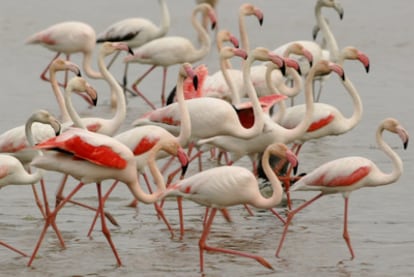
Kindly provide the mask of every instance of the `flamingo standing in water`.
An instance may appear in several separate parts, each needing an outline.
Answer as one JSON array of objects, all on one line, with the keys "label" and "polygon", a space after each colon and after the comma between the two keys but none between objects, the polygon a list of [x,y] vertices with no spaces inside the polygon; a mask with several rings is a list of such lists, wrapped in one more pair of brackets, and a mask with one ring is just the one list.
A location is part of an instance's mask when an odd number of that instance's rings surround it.
[{"label": "flamingo standing in water", "polygon": [[[111,247],[116,259],[118,266],[123,265],[113,243],[105,221],[101,189],[101,182],[108,179],[115,179],[126,184],[134,196],[140,201],[144,203],[153,203],[159,199],[161,191],[158,190],[152,194],[147,194],[142,190],[138,181],[135,156],[128,147],[114,138],[79,128],[70,128],[58,136],[42,142],[36,145],[36,149],[41,149],[44,155],[36,156],[31,165],[35,167],[67,174],[81,181],[63,201],[47,216],[44,226],[28,264],[31,265],[38,251],[49,226],[55,224],[55,219],[59,210],[63,207],[66,202],[70,200],[75,193],[86,184],[91,183],[96,183],[99,203],[98,209],[100,210],[102,231]],[[156,165],[154,159],[149,160],[149,166],[153,173],[156,183],[163,182],[163,178]],[[68,84],[67,89],[71,90],[78,85],[81,86],[81,79],[77,78],[72,78]]]},{"label": "flamingo standing in water", "polygon": [[270,153],[278,156],[283,159],[287,159],[293,166],[297,166],[297,160],[295,155],[283,144],[271,144],[265,151],[263,162],[266,173],[271,181],[273,192],[271,198],[265,198],[260,194],[256,177],[247,169],[243,167],[233,166],[223,166],[209,169],[201,172],[170,185],[163,194],[163,197],[178,196],[191,200],[210,209],[207,210],[203,226],[203,232],[199,241],[200,263],[200,271],[204,273],[204,251],[219,252],[246,257],[254,259],[266,267],[272,269],[272,267],[263,257],[256,255],[233,250],[209,246],[206,243],[217,209],[221,209],[240,204],[249,204],[257,208],[266,209],[274,207],[279,204],[282,198],[283,191],[280,182],[268,164],[268,157]]},{"label": "flamingo standing in water", "polygon": [[401,139],[405,150],[407,146],[409,138],[408,132],[403,127],[395,118],[386,118],[380,124],[376,132],[376,142],[379,147],[391,160],[393,165],[393,169],[390,173],[386,173],[380,170],[375,163],[368,159],[356,156],[337,159],[326,163],[318,167],[299,180],[295,185],[292,190],[314,191],[321,191],[317,195],[290,212],[275,255],[279,257],[288,229],[290,223],[295,215],[300,211],[324,195],[336,193],[341,193],[344,199],[344,222],[343,237],[347,245],[351,255],[352,260],[355,256],[348,231],[348,204],[350,193],[363,187],[373,187],[385,185],[393,183],[397,181],[403,172],[403,163],[401,159],[384,140],[382,135],[385,130],[398,135]]},{"label": "flamingo standing in water", "polygon": [[[182,174],[183,176],[188,165],[188,158],[181,145],[186,145],[191,132],[191,126],[190,119],[184,99],[183,90],[183,80],[188,77],[192,78],[196,88],[198,81],[194,71],[189,63],[183,63],[180,68],[177,81],[177,85],[178,91],[177,98],[181,116],[181,127],[179,135],[176,137],[163,128],[158,126],[141,126],[130,129],[113,137],[123,143],[132,150],[135,156],[138,173],[143,175],[149,189],[151,191],[150,185],[145,170],[148,164],[148,158],[155,150],[157,153],[156,159],[164,158],[168,154],[178,157],[182,167]],[[155,207],[159,214],[163,219],[172,234],[172,230],[158,205],[154,203]],[[129,206],[135,207],[138,203],[135,198]],[[109,190],[104,199],[106,199],[116,183]],[[163,189],[166,187],[158,187],[158,189]],[[179,200],[179,207],[181,203]],[[165,151],[159,151],[160,149]]]},{"label": "flamingo standing in water", "polygon": [[205,57],[210,50],[211,46],[211,40],[206,30],[202,27],[201,23],[197,20],[197,16],[199,13],[208,15],[214,29],[216,22],[216,16],[214,11],[210,5],[206,4],[199,4],[193,11],[191,21],[195,30],[196,30],[201,39],[201,47],[197,50],[188,38],[173,36],[169,36],[160,38],[153,40],[134,50],[135,54],[127,57],[123,60],[127,63],[133,62],[146,64],[150,64],[153,66],[134,82],[132,89],[142,98],[143,98],[148,105],[154,109],[155,107],[137,88],[137,86],[156,66],[163,66],[163,76],[161,96],[161,102],[162,106],[165,106],[165,91],[166,75],[168,67],[176,64],[180,64],[186,62],[192,63],[200,60]]},{"label": "flamingo standing in water", "polygon": [[[83,53],[83,59],[82,66],[84,71],[89,78],[98,79],[102,79],[103,77],[101,73],[92,69],[91,65],[92,57],[96,44],[96,34],[93,28],[89,25],[85,23],[76,21],[66,21],[64,22],[58,23],[51,26],[30,36],[26,41],[27,44],[40,44],[52,51],[57,52],[56,56],[52,60],[51,62],[62,54],[62,53],[66,55],[66,59],[69,60],[71,55],[77,53]],[[50,81],[46,74],[51,63],[48,65],[41,74],[41,80]],[[65,88],[67,81],[67,75],[63,85]]]},{"label": "flamingo standing in water", "polygon": [[[43,178],[43,170],[38,170],[32,174],[27,171],[28,164],[37,153],[33,153],[33,151],[29,151],[29,146],[20,152],[0,154],[0,189],[9,185],[27,185],[31,184],[32,186]],[[34,142],[34,138],[31,129],[34,122],[39,122],[44,124],[48,124],[55,129],[57,135],[60,131],[60,124],[51,114],[44,110],[39,110],[32,114],[32,116],[27,120],[26,127],[28,137],[27,140],[31,146]],[[1,245],[23,256],[28,256],[27,254],[0,240],[0,245]],[[44,215],[43,207],[39,207]]]},{"label": "flamingo standing in water", "polygon": [[[170,27],[170,17],[167,5],[165,0],[158,0],[161,7],[161,21],[158,27],[154,23],[147,19],[139,17],[128,18],[114,23],[108,27],[101,33],[97,35],[96,43],[109,42],[125,42],[131,48],[139,47],[152,40],[158,38],[165,36]],[[123,86],[126,90],[127,82],[128,62],[125,65],[123,80]],[[109,63],[107,68],[109,69],[118,56],[120,52],[117,52]]]}]

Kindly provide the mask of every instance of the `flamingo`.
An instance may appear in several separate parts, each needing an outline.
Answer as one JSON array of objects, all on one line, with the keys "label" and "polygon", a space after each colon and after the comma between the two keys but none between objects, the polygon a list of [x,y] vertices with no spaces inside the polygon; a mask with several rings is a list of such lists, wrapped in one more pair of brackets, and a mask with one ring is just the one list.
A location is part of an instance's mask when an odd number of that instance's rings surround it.
[{"label": "flamingo", "polygon": [[[123,264],[112,241],[109,229],[107,228],[104,215],[101,188],[101,182],[108,179],[114,179],[119,181],[125,183],[135,198],[144,203],[150,204],[156,202],[159,198],[162,191],[158,190],[152,194],[147,194],[142,190],[138,181],[138,176],[136,170],[136,161],[133,153],[126,145],[111,137],[79,128],[70,128],[58,136],[42,142],[36,145],[36,149],[41,149],[44,155],[37,156],[31,163],[32,166],[46,170],[60,172],[71,176],[81,181],[68,196],[60,202],[58,206],[48,215],[43,229],[36,244],[35,248],[27,265],[31,265],[40,247],[49,226],[55,224],[55,220],[57,213],[72,196],[81,188],[86,184],[92,183],[96,183],[101,221],[102,231],[111,247],[119,267]],[[163,182],[163,178],[157,167],[154,159],[149,159],[149,166],[154,176],[156,183]],[[73,86],[72,82],[79,82],[79,79],[73,79],[68,83],[68,87]]]},{"label": "flamingo", "polygon": [[[69,60],[71,54],[82,53],[83,55],[83,59],[82,66],[84,71],[89,78],[96,79],[102,79],[103,77],[101,73],[92,69],[91,64],[93,52],[96,44],[96,34],[93,28],[89,25],[85,23],[76,21],[67,21],[59,23],[53,25],[30,36],[26,41],[27,44],[40,44],[48,49],[57,53],[53,60],[61,55],[62,53],[66,55],[66,59]],[[42,80],[49,81],[49,79],[46,75],[47,72],[51,63],[49,64],[40,75]],[[65,82],[63,85],[65,88],[67,81],[67,77],[65,77]]]},{"label": "flamingo", "polygon": [[[139,47],[152,40],[158,38],[165,36],[169,29],[170,25],[170,17],[167,5],[165,0],[158,0],[161,8],[161,21],[159,27],[149,20],[144,18],[138,17],[129,18],[121,20],[112,24],[99,34],[97,36],[96,42],[100,43],[108,41],[111,42],[125,42],[131,48]],[[125,89],[127,85],[127,77],[128,63],[127,63],[124,70],[123,83]],[[108,70],[120,53],[118,51],[108,65]]]},{"label": "flamingo", "polygon": [[254,156],[259,153],[263,152],[267,145],[275,142],[288,143],[301,136],[307,129],[311,122],[311,119],[314,108],[312,92],[313,90],[311,85],[312,83],[313,77],[322,74],[326,74],[332,71],[336,72],[341,78],[344,78],[344,73],[342,68],[336,64],[325,61],[320,61],[313,66],[306,79],[305,86],[306,116],[301,117],[301,123],[297,125],[292,129],[288,129],[272,121],[268,115],[264,116],[265,124],[264,130],[253,137],[248,139],[239,138],[231,135],[225,135],[207,138],[198,141],[197,145],[209,144],[231,153],[232,157],[231,163],[235,162],[245,155]]},{"label": "flamingo", "polygon": [[[190,119],[184,99],[183,90],[183,79],[190,77],[194,80],[194,85],[197,86],[197,77],[189,63],[183,63],[180,68],[177,81],[178,95],[177,95],[181,118],[181,127],[179,135],[176,137],[161,127],[151,125],[135,127],[118,134],[113,137],[126,145],[133,152],[135,156],[138,173],[143,175],[149,189],[150,187],[145,171],[148,164],[149,157],[155,150],[157,153],[156,159],[164,158],[168,154],[175,156],[179,159],[182,167],[182,174],[183,176],[188,165],[188,158],[181,145],[186,145],[191,132],[191,128]],[[157,204],[154,204],[156,209],[167,225],[172,233],[171,228]],[[135,198],[129,206],[135,207],[138,203]],[[158,189],[165,189],[165,187],[158,187]],[[161,149],[165,151],[157,152]],[[110,188],[109,193],[114,188]]]},{"label": "flamingo", "polygon": [[[43,178],[43,170],[38,170],[33,173],[28,173],[28,164],[37,153],[33,153],[27,146],[25,149],[12,153],[4,153],[0,154],[0,189],[9,185],[31,185],[36,197],[38,205],[44,216],[43,207],[39,206],[40,202],[37,197],[37,194],[34,185]],[[50,113],[44,110],[38,110],[31,115],[27,122],[25,127],[28,135],[27,140],[31,146],[34,142],[34,138],[31,129],[34,122],[38,122],[43,124],[47,124],[53,128],[57,135],[60,131],[60,123]],[[0,240],[0,245],[1,245],[23,256],[27,257],[27,254]],[[43,192],[45,191],[43,186]]]},{"label": "flamingo", "polygon": [[321,191],[317,195],[290,212],[275,255],[279,257],[287,232],[290,223],[295,215],[300,211],[324,195],[336,193],[341,193],[344,199],[344,222],[343,237],[347,245],[353,260],[355,256],[348,231],[348,203],[351,192],[364,187],[373,187],[385,185],[393,183],[397,181],[403,172],[403,163],[401,159],[384,140],[382,135],[385,130],[398,135],[403,142],[404,150],[407,146],[409,137],[408,133],[400,123],[395,118],[385,118],[379,125],[376,132],[376,142],[380,149],[391,159],[393,166],[393,170],[389,173],[384,172],[372,161],[364,157],[354,156],[337,159],[321,165],[300,179],[295,185],[292,190],[314,191]]},{"label": "flamingo", "polygon": [[[295,153],[297,156],[303,143],[311,139],[314,139],[330,135],[339,135],[347,132],[353,129],[361,120],[363,111],[363,105],[357,90],[356,89],[349,78],[346,78],[342,84],[346,89],[351,97],[354,105],[354,113],[349,117],[344,116],[338,109],[333,106],[323,103],[314,103],[314,111],[312,118],[312,122],[307,131],[303,135],[295,140]],[[298,124],[303,118],[305,111],[305,105],[296,105],[286,110],[279,123],[286,128],[292,128]],[[368,72],[369,66],[369,59],[365,54],[353,47],[348,47],[343,51],[346,51],[348,56],[360,60]]]},{"label": "flamingo", "polygon": [[264,266],[271,269],[272,267],[263,257],[256,255],[228,249],[213,247],[206,244],[206,240],[209,234],[217,209],[225,208],[231,206],[242,204],[249,204],[258,208],[265,209],[274,207],[281,202],[283,191],[280,182],[269,166],[268,161],[269,154],[277,155],[282,158],[286,158],[293,166],[297,166],[297,160],[295,155],[283,144],[272,144],[266,149],[263,161],[266,173],[271,181],[273,192],[272,196],[268,198],[264,198],[259,191],[256,177],[247,168],[236,166],[223,166],[209,169],[198,173],[190,177],[181,180],[174,184],[172,184],[163,192],[162,197],[180,196],[212,209],[206,212],[205,221],[203,225],[203,231],[199,242],[200,264],[200,271],[204,273],[204,251],[210,251],[219,252],[246,257],[254,259]]},{"label": "flamingo", "polygon": [[208,15],[212,23],[213,29],[216,23],[216,16],[211,6],[207,4],[199,4],[193,11],[191,21],[194,28],[201,38],[201,48],[196,49],[192,43],[186,38],[175,36],[169,36],[155,39],[134,50],[135,54],[127,56],[124,60],[127,63],[133,62],[137,63],[152,64],[152,67],[139,78],[134,83],[132,88],[149,106],[155,109],[154,104],[149,101],[137,88],[137,86],[156,66],[163,66],[163,76],[161,96],[161,102],[162,106],[165,106],[165,89],[166,75],[168,67],[176,64],[180,64],[186,62],[192,63],[205,57],[210,50],[210,37],[197,19],[199,13]]}]

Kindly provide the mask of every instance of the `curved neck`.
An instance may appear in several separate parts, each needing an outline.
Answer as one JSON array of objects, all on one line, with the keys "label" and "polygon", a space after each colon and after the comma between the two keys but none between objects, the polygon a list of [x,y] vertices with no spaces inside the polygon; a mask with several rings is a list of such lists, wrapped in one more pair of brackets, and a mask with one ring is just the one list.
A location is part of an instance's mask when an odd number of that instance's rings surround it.
[{"label": "curved neck", "polygon": [[180,74],[178,74],[177,84],[176,89],[177,87],[177,102],[179,107],[181,120],[180,132],[177,139],[178,139],[179,144],[183,147],[187,145],[188,143],[189,138],[191,134],[191,121],[187,105],[185,100],[183,88],[183,85],[185,77]]},{"label": "curved neck", "polygon": [[263,155],[262,158],[262,166],[265,173],[267,177],[271,184],[271,186],[273,190],[272,196],[268,198],[262,198],[256,203],[251,203],[256,207],[262,209],[266,209],[271,208],[277,205],[281,202],[283,194],[283,189],[279,180],[272,169],[271,168],[269,164],[269,158],[270,154],[268,150],[266,150]]},{"label": "curved neck", "polygon": [[314,109],[313,88],[313,81],[315,74],[315,70],[311,69],[308,74],[306,78],[305,85],[305,101],[306,111],[304,116],[301,121],[298,125],[291,129],[285,129],[287,134],[290,140],[283,143],[287,143],[300,137],[306,132],[312,122],[312,117]]},{"label": "curved neck", "polygon": [[101,73],[96,71],[92,69],[91,65],[92,57],[92,52],[88,52],[84,53],[84,56],[82,64],[84,70],[86,75],[90,78],[95,79],[102,79],[103,77]]},{"label": "curved neck", "polygon": [[[285,82],[277,82],[277,88],[282,94],[287,96],[288,97],[295,97],[302,89],[302,79],[298,72],[292,68],[288,67],[286,70],[286,74],[292,77],[293,81],[293,87],[287,86]],[[285,103],[282,100],[281,103]]]},{"label": "curved neck", "polygon": [[170,26],[170,17],[168,8],[165,0],[159,0],[159,2],[161,9],[161,16],[162,16],[160,24],[160,28],[159,28],[155,37],[156,38],[164,36],[168,31]]},{"label": "curved neck", "polygon": [[67,86],[64,96],[65,102],[66,107],[71,119],[72,119],[73,123],[74,126],[79,128],[86,129],[86,128],[81,119],[79,115],[74,108],[73,105],[71,97],[73,90],[74,89],[70,86]]},{"label": "curved neck", "polygon": [[56,71],[54,70],[50,70],[50,82],[56,99],[61,113],[61,117],[62,123],[70,122],[71,120],[69,114],[65,105],[65,101],[56,79]]},{"label": "curved neck", "polygon": [[348,77],[346,80],[342,81],[343,85],[348,92],[352,99],[354,109],[353,113],[350,117],[346,118],[344,116],[344,122],[345,122],[344,126],[346,126],[347,130],[348,130],[356,126],[359,122],[361,120],[363,111],[363,107],[361,99],[356,89],[353,84]]},{"label": "curved neck", "polygon": [[[33,123],[35,122],[31,116],[27,122],[26,121],[25,128],[25,133],[28,143],[31,147],[35,147],[35,142],[33,137],[32,128]],[[29,174],[26,175],[22,184],[32,184],[36,183],[43,177],[44,171],[41,169],[37,169],[35,173]],[[37,150],[37,155],[41,156],[43,154],[41,150]]]},{"label": "curved neck", "polygon": [[[272,65],[268,65],[266,71],[266,73],[265,78],[267,87],[271,94],[280,94],[280,90],[274,86],[274,83],[272,78],[274,70],[278,69]],[[272,120],[277,123],[282,119],[285,114],[286,110],[286,106],[285,101],[279,101],[278,104],[278,109],[277,113],[272,116]],[[282,85],[279,84],[285,82],[278,82],[278,87]],[[288,70],[292,70],[291,68],[287,68]]]},{"label": "curved neck", "polygon": [[321,11],[322,9],[322,5],[316,5],[315,8],[315,15],[317,23],[322,33],[328,49],[330,53],[331,61],[336,62],[338,61],[339,57],[339,48],[336,40],[326,20],[323,16]]},{"label": "curved neck", "polygon": [[141,186],[138,181],[137,177],[135,181],[131,183],[127,183],[127,185],[132,194],[137,200],[146,204],[150,204],[154,203],[159,200],[162,192],[161,190],[157,190],[157,191],[151,194],[148,194],[142,190]]},{"label": "curved neck", "polygon": [[206,30],[203,27],[197,18],[197,14],[204,11],[202,6],[200,6],[194,10],[192,16],[192,24],[200,39],[201,46],[198,50],[197,48],[192,54],[191,52],[191,56],[188,61],[188,62],[192,63],[201,59],[210,51],[211,45],[211,41],[209,35]]},{"label": "curved neck", "polygon": [[[236,91],[233,79],[231,77],[227,69],[232,67],[230,63],[228,58],[222,57],[220,57],[220,68],[224,79],[230,91],[232,99],[231,100],[232,104],[235,105],[239,104],[240,102],[240,96],[238,91]],[[230,67],[227,66],[230,65]]]},{"label": "curved neck", "polygon": [[245,20],[245,16],[243,12],[240,12],[239,14],[238,21],[239,27],[239,31],[241,43],[241,48],[248,52],[250,51],[250,47],[247,33],[246,29]]},{"label": "curved neck", "polygon": [[251,77],[250,70],[253,63],[256,59],[253,55],[249,55],[243,67],[243,86],[247,93],[252,104],[254,117],[254,122],[253,126],[245,131],[244,137],[251,137],[262,132],[264,125],[264,117],[260,103],[256,92],[252,82]]},{"label": "curved neck", "polygon": [[124,93],[121,87],[117,81],[113,76],[108,70],[105,64],[104,59],[104,53],[100,53],[98,60],[98,66],[104,78],[110,86],[112,94],[115,94],[116,98],[116,110],[114,116],[110,119],[111,123],[110,125],[112,129],[106,133],[113,135],[120,127],[124,121],[126,117],[126,102]]},{"label": "curved neck", "polygon": [[403,171],[403,164],[401,159],[384,140],[382,136],[384,129],[382,125],[377,129],[376,136],[376,140],[379,147],[387,156],[391,159],[393,167],[393,168],[390,174],[382,173],[384,175],[380,177],[381,182],[374,185],[377,186],[384,185],[392,183],[399,179]]}]

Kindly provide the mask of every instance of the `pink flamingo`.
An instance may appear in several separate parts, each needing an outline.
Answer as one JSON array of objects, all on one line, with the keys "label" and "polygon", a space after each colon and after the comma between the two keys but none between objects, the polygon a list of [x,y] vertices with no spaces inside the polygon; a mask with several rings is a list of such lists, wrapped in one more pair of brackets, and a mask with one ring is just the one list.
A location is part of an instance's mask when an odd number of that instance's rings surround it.
[{"label": "pink flamingo", "polygon": [[356,156],[337,159],[326,163],[318,167],[299,180],[291,190],[316,191],[320,191],[320,193],[295,209],[288,214],[287,221],[276,252],[278,258],[284,242],[290,222],[297,213],[324,195],[336,193],[341,193],[344,199],[344,222],[343,237],[347,245],[351,255],[352,260],[355,256],[348,231],[348,204],[350,193],[358,189],[365,187],[373,187],[385,185],[393,183],[397,181],[401,175],[403,170],[403,164],[401,159],[384,140],[382,136],[384,129],[392,133],[398,134],[402,141],[405,149],[407,148],[409,138],[408,133],[395,118],[386,118],[380,124],[376,132],[376,142],[380,149],[391,159],[393,166],[393,170],[389,173],[385,173],[379,169],[375,163],[368,159]]},{"label": "pink flamingo", "polygon": [[[126,42],[130,48],[134,48],[139,47],[152,40],[165,36],[169,29],[170,25],[170,17],[167,5],[165,0],[158,0],[161,7],[161,21],[159,27],[149,20],[144,18],[138,17],[129,18],[118,21],[112,24],[101,33],[97,35],[96,43],[109,42]],[[125,65],[123,80],[123,86],[126,90],[127,82],[128,62]],[[118,56],[120,52],[117,52],[108,65],[108,70]]]},{"label": "pink flamingo", "polygon": [[[363,109],[362,102],[356,89],[348,77],[343,83],[343,85],[351,96],[354,106],[354,113],[349,117],[344,116],[338,109],[330,105],[322,103],[314,103],[314,112],[312,118],[312,123],[304,134],[296,139],[294,147],[295,151],[295,154],[298,154],[303,143],[311,139],[314,139],[330,135],[339,135],[347,132],[353,129],[361,120]],[[287,109],[279,122],[279,124],[289,129],[297,126],[304,116],[305,110],[305,105],[296,105]],[[353,47],[348,47],[343,50],[347,52],[347,56],[360,61],[368,71],[369,65],[369,59],[365,54]]]},{"label": "pink flamingo", "polygon": [[[116,259],[118,266],[122,265],[120,258],[110,236],[110,232],[106,225],[104,214],[101,190],[101,181],[109,179],[115,179],[126,184],[134,196],[140,201],[146,203],[153,203],[158,200],[161,192],[162,191],[158,190],[152,194],[147,194],[142,190],[138,181],[135,156],[128,147],[114,138],[79,128],[70,128],[60,135],[35,145],[37,149],[41,149],[44,154],[35,158],[31,164],[35,167],[67,174],[81,181],[68,196],[63,200],[59,204],[48,216],[44,226],[28,264],[31,265],[39,249],[48,228],[51,224],[55,224],[55,220],[57,213],[64,205],[80,188],[89,183],[96,183],[97,188],[101,221],[102,231],[111,247]],[[150,159],[149,166],[152,172],[155,177],[156,183],[163,182],[163,178],[155,163],[155,159]],[[74,82],[79,82],[79,79],[75,78],[68,83],[68,88],[72,89]]]},{"label": "pink flamingo", "polygon": [[[157,159],[165,158],[169,154],[178,157],[182,168],[182,174],[183,176],[188,165],[188,158],[181,145],[186,145],[191,132],[191,127],[189,114],[184,100],[183,89],[183,79],[189,77],[193,79],[195,87],[197,84],[197,78],[190,64],[185,62],[180,68],[177,81],[178,95],[177,95],[181,118],[181,127],[179,135],[176,137],[164,129],[158,126],[141,126],[130,129],[114,136],[114,138],[125,144],[133,152],[135,156],[138,173],[143,175],[149,189],[151,191],[150,185],[145,170],[148,164],[148,160],[153,151],[157,151]],[[171,227],[165,218],[159,206],[155,202],[154,204],[158,213],[162,218],[173,236]],[[129,206],[135,207],[139,203],[135,198]],[[115,185],[107,192],[108,196]],[[165,189],[165,187],[158,187],[158,189]],[[160,147],[163,151],[158,152]],[[183,226],[182,220],[180,225]],[[181,203],[179,200],[179,207]]]},{"label": "pink flamingo", "polygon": [[191,20],[194,28],[200,36],[201,40],[201,47],[197,50],[188,38],[173,36],[169,36],[155,39],[134,50],[135,54],[127,56],[124,60],[126,63],[134,62],[146,64],[152,64],[152,67],[139,78],[134,83],[132,88],[149,106],[155,109],[154,104],[149,101],[137,88],[137,86],[156,66],[163,66],[163,76],[161,96],[161,102],[162,106],[165,106],[165,89],[166,75],[168,67],[176,64],[180,64],[186,62],[192,63],[205,57],[210,50],[210,38],[207,32],[196,18],[199,13],[208,15],[214,28],[216,21],[216,16],[211,6],[207,4],[199,4],[193,11]]},{"label": "pink flamingo", "polygon": [[[87,76],[94,79],[102,79],[102,74],[93,70],[91,66],[92,56],[96,43],[96,34],[93,28],[86,23],[74,21],[66,21],[55,24],[45,29],[34,34],[27,39],[25,43],[32,44],[40,44],[52,51],[57,52],[56,56],[52,60],[60,56],[62,53],[66,55],[66,59],[69,60],[70,55],[77,53],[83,53],[83,59],[82,66]],[[50,63],[41,74],[41,80],[49,81],[46,75],[50,65]],[[67,81],[67,77],[65,77],[65,82],[62,86],[66,86]]]},{"label": "pink flamingo", "polygon": [[264,198],[259,191],[256,177],[250,171],[243,167],[233,166],[223,166],[209,169],[201,172],[170,185],[163,194],[163,197],[174,196],[179,196],[193,201],[208,208],[204,221],[203,228],[203,232],[199,241],[200,265],[200,271],[204,273],[204,251],[219,252],[246,257],[254,259],[264,266],[271,269],[273,268],[263,257],[256,255],[223,248],[213,247],[206,244],[206,240],[209,234],[214,217],[218,209],[241,204],[249,204],[255,207],[265,209],[274,207],[281,202],[283,191],[280,182],[268,164],[269,153],[287,159],[293,166],[297,166],[297,160],[295,155],[283,144],[271,144],[265,151],[263,162],[266,173],[271,181],[273,192],[272,196],[268,198]]},{"label": "pink flamingo", "polygon": [[[9,185],[26,185],[31,184],[32,186],[43,178],[43,170],[38,170],[33,173],[29,173],[27,168],[29,163],[38,152],[29,151],[28,147],[18,152],[0,154],[0,189]],[[34,122],[38,122],[49,125],[56,130],[56,134],[60,132],[60,125],[56,119],[51,114],[44,110],[39,110],[32,114],[32,116],[27,120],[26,127],[28,136],[27,140],[32,146],[34,139],[31,129]],[[27,254],[0,240],[0,245],[1,245],[23,256],[28,256]],[[45,215],[43,208],[39,206],[43,215]],[[38,199],[36,203],[41,203]],[[33,189],[34,193],[35,189]]]}]

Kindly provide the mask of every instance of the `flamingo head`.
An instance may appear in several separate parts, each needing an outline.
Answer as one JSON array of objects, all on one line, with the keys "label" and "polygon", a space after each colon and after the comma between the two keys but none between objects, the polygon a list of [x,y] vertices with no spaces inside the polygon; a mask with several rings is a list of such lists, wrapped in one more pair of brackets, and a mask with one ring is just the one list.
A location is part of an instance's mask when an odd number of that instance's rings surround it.
[{"label": "flamingo head", "polygon": [[343,67],[335,63],[325,60],[321,60],[310,69],[314,71],[315,76],[319,76],[326,75],[332,72],[334,72],[338,74],[344,82],[345,78]]},{"label": "flamingo head", "polygon": [[395,119],[393,118],[388,118],[383,121],[383,129],[390,131],[390,132],[398,134],[398,135],[400,138],[402,140],[404,149],[406,149],[408,145],[409,137],[409,135],[405,128]]},{"label": "flamingo head", "polygon": [[251,15],[255,15],[258,20],[260,25],[264,24],[263,23],[264,15],[263,17],[263,12],[258,8],[251,4],[246,3],[246,4],[241,5],[240,9],[240,13],[246,16]]},{"label": "flamingo head", "polygon": [[132,55],[134,55],[134,53],[132,50],[126,43],[122,42],[104,42],[101,47],[101,53],[105,56],[107,56],[115,52],[116,51],[125,51]]},{"label": "flamingo head", "polygon": [[239,48],[239,41],[230,31],[223,29],[217,33],[216,39],[218,48],[220,50],[222,47],[223,42],[229,41],[229,42],[233,44],[234,47]]},{"label": "flamingo head", "polygon": [[299,64],[296,60],[286,57],[285,56],[284,61],[286,66],[289,67],[293,68],[294,69],[301,75],[301,72]]},{"label": "flamingo head", "polygon": [[[201,3],[203,4],[199,4],[199,6],[205,15],[210,19],[211,23],[211,29],[214,30],[217,24],[217,19],[216,14],[214,10],[211,5],[210,5],[206,3]],[[197,11],[198,9],[194,10]]]},{"label": "flamingo head", "polygon": [[267,149],[271,155],[274,155],[280,157],[281,159],[285,159],[292,165],[294,174],[296,174],[298,165],[298,161],[297,157],[285,144],[281,143],[273,143],[275,144],[270,144]]},{"label": "flamingo head", "polygon": [[240,58],[246,59],[247,57],[247,53],[244,49],[236,48],[228,46],[225,46],[221,48],[220,53],[220,58],[223,59],[229,59],[235,56],[242,57]]},{"label": "flamingo head", "polygon": [[369,72],[370,64],[370,63],[369,59],[367,55],[360,51],[356,48],[352,46],[347,46],[349,47],[345,47],[342,51],[342,54],[344,59],[357,60],[359,60],[363,65],[367,73]]},{"label": "flamingo head", "polygon": [[269,58],[271,62],[278,66],[282,74],[285,75],[286,73],[286,69],[285,60],[280,56],[269,51],[268,54],[269,54]]},{"label": "flamingo head", "polygon": [[71,71],[79,77],[81,77],[81,71],[79,66],[74,63],[60,58],[56,58],[51,64],[49,68],[49,71],[52,72],[68,70]]},{"label": "flamingo head", "polygon": [[334,8],[335,10],[338,14],[341,20],[343,19],[344,12],[343,8],[341,4],[338,0],[319,0],[316,5],[316,8],[321,7],[323,7]]},{"label": "flamingo head", "polygon": [[96,91],[84,78],[80,77],[73,77],[73,78],[69,80],[68,85],[67,83],[66,91],[78,93],[81,96],[88,102],[95,106],[96,106],[97,102],[97,93]]},{"label": "flamingo head", "polygon": [[195,90],[199,89],[198,88],[198,77],[191,65],[190,63],[185,63],[181,66],[180,73],[181,75],[184,79],[188,77],[192,80]]},{"label": "flamingo head", "polygon": [[50,125],[54,130],[56,136],[60,134],[61,130],[61,125],[59,121],[50,113],[46,110],[41,109],[36,111],[35,111],[28,120],[29,123],[29,121],[34,122],[39,122],[41,123]]}]

